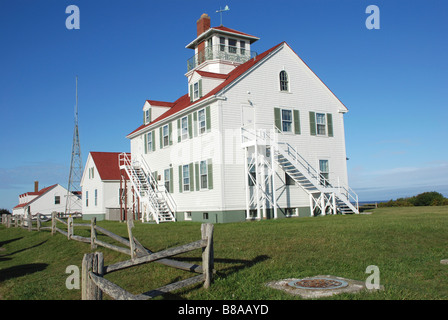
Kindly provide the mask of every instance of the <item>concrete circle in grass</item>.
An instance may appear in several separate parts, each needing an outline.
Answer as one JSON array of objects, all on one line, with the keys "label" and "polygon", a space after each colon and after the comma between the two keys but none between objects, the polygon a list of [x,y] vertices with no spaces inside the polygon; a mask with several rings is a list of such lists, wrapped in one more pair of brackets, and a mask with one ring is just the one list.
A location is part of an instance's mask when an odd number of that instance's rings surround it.
[{"label": "concrete circle in grass", "polygon": [[316,277],[314,278],[300,279],[288,282],[288,285],[295,288],[302,289],[327,290],[343,288],[348,286],[348,282],[343,280],[338,279],[324,278],[320,278]]}]

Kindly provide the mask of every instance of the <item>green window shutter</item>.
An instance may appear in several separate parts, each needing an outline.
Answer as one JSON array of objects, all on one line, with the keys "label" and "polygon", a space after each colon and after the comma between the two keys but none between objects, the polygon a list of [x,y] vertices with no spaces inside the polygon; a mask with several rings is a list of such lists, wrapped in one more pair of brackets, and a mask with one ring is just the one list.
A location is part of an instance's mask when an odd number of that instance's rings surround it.
[{"label": "green window shutter", "polygon": [[172,122],[170,122],[168,126],[169,130],[169,145],[172,145],[173,144],[172,135]]},{"label": "green window shutter", "polygon": [[213,189],[213,168],[212,159],[208,159],[207,164],[208,162],[208,171],[207,175],[208,183],[208,189]]},{"label": "green window shutter", "polygon": [[155,141],[155,130],[153,130],[152,133],[152,151],[155,151],[156,150]]},{"label": "green window shutter", "polygon": [[181,142],[181,121],[179,118],[177,121],[177,128],[178,138],[178,142]]},{"label": "green window shutter", "polygon": [[197,112],[194,112],[193,115],[193,125],[194,133],[194,137],[197,137],[198,135],[198,124],[197,119],[198,121]]},{"label": "green window shutter", "polygon": [[144,150],[145,154],[148,153],[147,144],[148,140],[147,142],[147,133],[145,133],[144,136]]},{"label": "green window shutter", "polygon": [[178,168],[179,178],[179,191],[181,194],[183,190],[182,177],[182,168],[181,164]]},{"label": "green window shutter", "polygon": [[315,112],[311,112],[310,110],[309,114],[310,128],[310,134],[312,135],[316,135],[316,125]]},{"label": "green window shutter", "polygon": [[191,163],[189,165],[189,173],[190,187],[190,191],[194,191],[194,180],[193,175],[194,165],[195,164]]},{"label": "green window shutter", "polygon": [[301,134],[300,123],[300,117],[299,110],[293,110],[294,124],[294,130],[295,134]]},{"label": "green window shutter", "polygon": [[173,177],[173,168],[171,168],[173,167],[169,168],[170,175],[169,188],[168,192],[172,193],[174,192]]},{"label": "green window shutter", "polygon": [[333,137],[333,126],[332,115],[331,113],[327,113],[327,119],[328,135],[329,137]]},{"label": "green window shutter", "polygon": [[275,125],[277,129],[281,132],[282,131],[281,120],[281,112],[280,108],[274,108],[274,115]]},{"label": "green window shutter", "polygon": [[159,128],[160,142],[160,149],[164,148],[163,147],[163,134],[162,127]]},{"label": "green window shutter", "polygon": [[190,102],[193,102],[193,86],[191,83],[190,88]]},{"label": "green window shutter", "polygon": [[206,109],[206,129],[208,133],[211,129],[211,121],[210,106],[207,106]]},{"label": "green window shutter", "polygon": [[201,99],[202,95],[202,79],[199,79],[198,83],[199,91],[199,96]]},{"label": "green window shutter", "polygon": [[189,114],[188,117],[188,130],[189,138],[191,139],[193,136],[193,131],[192,118],[192,114]]},{"label": "green window shutter", "polygon": [[195,174],[196,186],[196,190],[198,191],[200,190],[199,175],[199,164],[197,161],[195,164]]},{"label": "green window shutter", "polygon": [[158,172],[156,171],[154,171],[153,174],[154,179],[156,182],[157,184],[158,182]]}]

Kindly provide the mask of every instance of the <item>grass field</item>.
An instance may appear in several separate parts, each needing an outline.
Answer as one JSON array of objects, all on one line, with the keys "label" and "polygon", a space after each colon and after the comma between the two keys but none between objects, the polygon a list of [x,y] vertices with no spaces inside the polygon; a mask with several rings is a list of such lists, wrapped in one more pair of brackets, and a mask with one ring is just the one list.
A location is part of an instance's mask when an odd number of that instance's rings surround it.
[{"label": "grass field", "polygon": [[[378,208],[369,215],[328,216],[220,224],[215,225],[214,240],[216,276],[211,288],[205,291],[199,284],[156,299],[231,300],[287,300],[300,298],[265,286],[266,282],[288,278],[299,278],[325,274],[363,281],[369,276],[365,272],[368,265],[377,265],[380,271],[380,284],[384,286],[384,290],[339,295],[324,299],[363,300],[431,300],[448,299],[448,266],[440,263],[441,259],[448,259],[448,207],[438,207]],[[66,288],[67,266],[75,265],[80,268],[84,253],[91,252],[89,244],[69,240],[61,234],[51,235],[49,231],[33,232],[18,228],[7,228],[2,225],[0,231],[0,300],[78,300],[81,296],[80,290]],[[134,294],[142,293],[191,276],[192,274],[155,263],[151,263],[110,274],[105,277]],[[150,250],[156,251],[198,240],[201,236],[199,223],[184,222],[155,225],[136,222],[133,232],[137,239]],[[126,224],[102,220],[99,225],[125,237],[127,233]],[[125,255],[102,248],[98,248],[104,253],[105,265],[128,259]],[[179,260],[201,263],[201,250],[178,256]],[[89,230],[75,229],[75,234],[89,236]]]}]

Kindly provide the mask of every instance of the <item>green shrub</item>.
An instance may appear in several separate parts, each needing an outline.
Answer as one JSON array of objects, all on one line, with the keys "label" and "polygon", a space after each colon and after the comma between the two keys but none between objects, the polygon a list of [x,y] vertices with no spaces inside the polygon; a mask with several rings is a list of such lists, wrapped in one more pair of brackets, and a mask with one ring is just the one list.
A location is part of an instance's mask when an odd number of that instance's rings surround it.
[{"label": "green shrub", "polygon": [[425,192],[412,197],[404,198],[399,198],[395,200],[390,200],[387,202],[379,203],[378,206],[381,207],[398,207],[421,206],[437,206],[448,205],[448,198],[446,198],[440,193],[434,191],[430,192]]}]

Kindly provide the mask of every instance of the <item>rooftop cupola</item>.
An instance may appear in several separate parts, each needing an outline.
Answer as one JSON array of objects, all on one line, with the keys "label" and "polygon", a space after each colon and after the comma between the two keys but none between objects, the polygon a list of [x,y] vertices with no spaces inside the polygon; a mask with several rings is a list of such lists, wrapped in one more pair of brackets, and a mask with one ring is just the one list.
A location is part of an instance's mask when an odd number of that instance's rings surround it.
[{"label": "rooftop cupola", "polygon": [[260,39],[259,38],[245,33],[222,26],[216,27],[210,27],[210,18],[205,12],[197,21],[197,37],[185,47],[195,50],[195,54],[187,62],[187,77],[195,70],[200,70],[208,72],[227,74],[237,66],[256,56],[256,52],[251,51],[251,44]]}]

